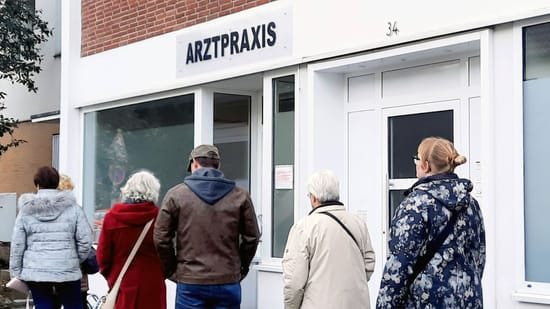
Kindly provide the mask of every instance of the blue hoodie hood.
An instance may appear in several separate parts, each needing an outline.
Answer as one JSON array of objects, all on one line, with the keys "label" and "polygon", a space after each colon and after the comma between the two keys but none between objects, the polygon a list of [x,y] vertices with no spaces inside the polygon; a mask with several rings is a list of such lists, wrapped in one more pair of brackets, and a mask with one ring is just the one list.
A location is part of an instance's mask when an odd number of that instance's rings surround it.
[{"label": "blue hoodie hood", "polygon": [[473,185],[470,180],[458,178],[457,174],[451,173],[447,173],[445,174],[439,174],[426,177],[420,179],[408,190],[404,193],[407,195],[416,190],[422,190],[426,192],[448,209],[452,211],[460,209],[464,205],[469,205],[470,193],[473,189]]},{"label": "blue hoodie hood", "polygon": [[201,168],[196,170],[193,174],[184,179],[184,183],[200,198],[208,204],[213,205],[221,199],[235,188],[235,182],[231,180],[224,178],[224,174],[219,170],[212,168]]}]

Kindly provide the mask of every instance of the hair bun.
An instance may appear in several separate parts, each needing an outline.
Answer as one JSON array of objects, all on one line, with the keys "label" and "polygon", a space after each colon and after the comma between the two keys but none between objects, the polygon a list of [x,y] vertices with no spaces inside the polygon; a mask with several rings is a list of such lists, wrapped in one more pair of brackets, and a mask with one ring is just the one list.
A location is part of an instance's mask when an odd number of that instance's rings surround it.
[{"label": "hair bun", "polygon": [[466,157],[462,155],[458,155],[458,156],[454,158],[453,163],[454,161],[455,166],[458,166],[467,162],[467,161]]}]

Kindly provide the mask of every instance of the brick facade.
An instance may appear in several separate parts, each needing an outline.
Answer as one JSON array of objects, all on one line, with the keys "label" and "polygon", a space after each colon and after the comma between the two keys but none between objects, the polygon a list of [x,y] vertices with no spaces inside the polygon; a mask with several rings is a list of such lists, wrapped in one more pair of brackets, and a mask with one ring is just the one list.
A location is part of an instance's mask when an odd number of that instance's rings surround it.
[{"label": "brick facade", "polygon": [[[34,173],[40,166],[52,166],[52,136],[59,133],[59,123],[57,122],[40,122],[36,123],[28,122],[24,122],[20,123],[14,134],[16,138],[23,139],[28,142],[9,150],[0,156],[0,192],[15,192],[19,195],[25,193],[35,191],[33,180]],[[6,139],[0,140],[5,143]]]},{"label": "brick facade", "polygon": [[215,19],[222,16],[234,13],[270,2],[270,0],[159,0],[82,0],[82,34],[81,57],[87,56],[139,41],[155,36],[170,32]]}]

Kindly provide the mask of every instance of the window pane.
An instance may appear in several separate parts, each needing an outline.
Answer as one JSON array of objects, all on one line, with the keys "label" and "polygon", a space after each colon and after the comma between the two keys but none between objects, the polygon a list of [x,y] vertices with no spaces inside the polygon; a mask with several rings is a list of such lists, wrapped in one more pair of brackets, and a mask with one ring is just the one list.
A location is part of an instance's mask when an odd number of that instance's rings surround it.
[{"label": "window pane", "polygon": [[228,179],[232,179],[241,187],[250,190],[250,182],[249,184],[250,175],[250,108],[251,96],[214,93],[214,143],[220,151],[222,159],[220,168]]},{"label": "window pane", "polygon": [[168,189],[181,181],[187,174],[187,156],[193,147],[194,135],[194,95],[188,95],[94,112],[85,113],[84,152],[84,205],[87,213],[93,215],[95,223],[100,224],[105,211],[118,201],[120,196],[120,189],[130,175],[141,169],[147,169],[154,173],[161,183],[161,190],[159,198],[159,204]]},{"label": "window pane", "polygon": [[547,77],[550,77],[550,23],[534,26],[524,28],[524,54],[523,52],[524,60],[524,80],[529,80]]},{"label": "window pane", "polygon": [[388,120],[388,139],[389,150],[388,154],[389,170],[389,179],[395,179],[416,178],[416,170],[411,157],[417,154],[417,149],[419,144],[424,137],[437,136],[453,141],[453,110],[442,111],[390,117]]},{"label": "window pane", "polygon": [[525,280],[529,281],[550,283],[550,268],[547,263],[550,258],[550,243],[547,238],[550,233],[550,226],[547,221],[550,216],[550,207],[544,193],[547,189],[547,177],[550,173],[550,165],[544,164],[550,156],[550,142],[546,136],[550,129],[550,124],[547,120],[550,116],[550,109],[548,89],[550,88],[550,47],[548,43],[550,39],[550,24],[544,24],[525,28],[524,33],[524,80],[523,87],[524,167],[524,206],[525,246]]},{"label": "window pane", "polygon": [[[274,106],[273,115],[274,119],[273,138],[273,184],[275,184],[274,173],[276,166],[283,165],[287,165],[294,166],[294,100],[295,96],[294,91],[294,75],[273,80],[274,101]],[[272,199],[272,211],[273,215],[272,228],[272,255],[275,257],[282,257],[289,230],[294,221],[294,189],[277,189],[273,185]]]},{"label": "window pane", "polygon": [[391,221],[393,218],[398,207],[403,200],[404,198],[404,192],[407,190],[391,190],[389,193],[389,204],[388,225],[388,229],[391,225]]}]

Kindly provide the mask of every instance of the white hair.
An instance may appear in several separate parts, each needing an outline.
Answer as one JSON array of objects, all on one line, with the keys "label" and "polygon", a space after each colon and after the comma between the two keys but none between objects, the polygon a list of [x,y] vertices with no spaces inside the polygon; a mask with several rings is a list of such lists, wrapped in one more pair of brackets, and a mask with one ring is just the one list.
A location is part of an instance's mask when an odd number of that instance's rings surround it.
[{"label": "white hair", "polygon": [[148,171],[142,170],[132,175],[121,189],[121,197],[123,202],[129,199],[136,200],[149,201],[157,204],[160,188],[160,182],[152,173]]},{"label": "white hair", "polygon": [[329,201],[339,201],[339,181],[336,175],[332,171],[328,170],[321,170],[314,173],[310,176],[308,180],[307,189],[309,193],[314,195],[321,203]]}]

